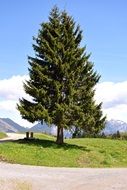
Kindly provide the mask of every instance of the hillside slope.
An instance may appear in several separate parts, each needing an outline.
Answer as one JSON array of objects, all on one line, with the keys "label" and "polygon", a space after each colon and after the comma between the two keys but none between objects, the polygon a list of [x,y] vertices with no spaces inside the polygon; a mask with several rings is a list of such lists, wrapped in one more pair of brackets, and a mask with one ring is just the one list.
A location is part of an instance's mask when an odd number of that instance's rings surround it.
[{"label": "hillside slope", "polygon": [[15,129],[20,132],[25,132],[26,130],[26,128],[22,126],[21,126],[9,118],[1,118],[1,120],[5,122],[11,126]]},{"label": "hillside slope", "polygon": [[0,120],[0,132],[6,132],[4,133],[11,132],[17,132],[19,131],[12,126],[7,123],[1,119]]}]

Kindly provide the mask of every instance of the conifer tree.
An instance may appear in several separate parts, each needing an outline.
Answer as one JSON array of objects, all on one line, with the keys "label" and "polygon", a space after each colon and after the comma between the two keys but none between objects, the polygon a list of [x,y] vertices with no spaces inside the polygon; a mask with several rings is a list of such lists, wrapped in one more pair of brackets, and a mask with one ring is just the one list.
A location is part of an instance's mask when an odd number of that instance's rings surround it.
[{"label": "conifer tree", "polygon": [[31,122],[38,121],[44,121],[50,125],[53,124],[57,126],[57,138],[56,142],[59,144],[63,144],[63,128],[68,129],[73,126],[77,126],[82,128],[91,130],[92,127],[99,131],[104,125],[105,118],[103,116],[101,110],[101,105],[96,105],[94,98],[94,88],[100,77],[97,73],[93,71],[93,64],[89,60],[90,55],[87,55],[86,51],[86,47],[80,47],[80,43],[82,39],[82,32],[80,29],[79,25],[76,25],[72,17],[68,15],[66,11],[60,12],[58,8],[54,7],[50,13],[49,17],[49,21],[42,23],[37,37],[34,37],[34,41],[33,48],[35,52],[35,57],[28,57],[29,67],[29,74],[30,78],[24,85],[25,92],[31,96],[32,100],[30,101],[26,99],[22,98],[17,106],[23,118]]}]

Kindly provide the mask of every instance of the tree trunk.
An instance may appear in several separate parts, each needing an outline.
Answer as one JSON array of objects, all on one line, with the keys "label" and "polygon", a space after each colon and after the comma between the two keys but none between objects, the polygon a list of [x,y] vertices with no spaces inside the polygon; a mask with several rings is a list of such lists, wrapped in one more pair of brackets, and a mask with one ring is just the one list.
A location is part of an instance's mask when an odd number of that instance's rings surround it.
[{"label": "tree trunk", "polygon": [[63,127],[58,126],[57,129],[57,138],[56,143],[59,144],[63,144],[64,140],[63,142]]}]

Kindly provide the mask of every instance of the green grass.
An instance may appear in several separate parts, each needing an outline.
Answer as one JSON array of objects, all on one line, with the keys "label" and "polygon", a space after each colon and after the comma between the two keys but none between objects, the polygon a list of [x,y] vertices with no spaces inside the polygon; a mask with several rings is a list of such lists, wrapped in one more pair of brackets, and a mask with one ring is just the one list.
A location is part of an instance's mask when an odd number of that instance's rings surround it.
[{"label": "green grass", "polygon": [[32,140],[26,141],[28,140],[21,140],[14,142],[0,143],[0,159],[8,162],[15,163],[34,165],[46,166],[63,167],[127,167],[127,141],[123,140],[101,139],[93,138],[75,139],[71,139],[65,140],[65,144],[61,146],[55,143],[55,138],[50,136],[40,134],[35,136],[39,139]]},{"label": "green grass", "polygon": [[5,133],[1,132],[0,133],[0,139],[7,137],[7,135]]}]

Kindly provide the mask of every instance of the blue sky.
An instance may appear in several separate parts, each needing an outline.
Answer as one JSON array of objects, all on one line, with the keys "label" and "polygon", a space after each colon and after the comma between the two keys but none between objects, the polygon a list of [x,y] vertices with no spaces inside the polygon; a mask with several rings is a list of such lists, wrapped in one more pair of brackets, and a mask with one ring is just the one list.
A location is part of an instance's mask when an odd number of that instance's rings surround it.
[{"label": "blue sky", "polygon": [[0,32],[0,117],[10,117],[22,125],[29,126],[29,123],[22,120],[16,108],[16,104],[19,98],[25,95],[22,87],[22,83],[28,76],[28,70],[27,55],[33,56],[34,54],[32,47],[33,39],[32,41],[32,36],[36,36],[41,23],[47,21],[49,13],[54,5],[57,5],[61,10],[65,9],[69,14],[73,16],[75,21],[80,24],[83,34],[82,46],[86,45],[88,53],[91,53],[91,60],[94,64],[97,71],[101,76],[100,83],[97,87],[96,98],[98,102],[103,101],[103,110],[109,119],[119,119],[127,122],[127,73],[127,4],[126,0],[117,1],[115,0],[46,0],[19,0],[21,1],[13,0],[0,1],[0,21],[1,25]]},{"label": "blue sky", "polygon": [[83,31],[84,37],[81,45],[87,45],[87,53],[92,52],[91,60],[95,63],[95,68],[101,75],[101,81],[121,81],[126,80],[127,60],[127,17],[127,1],[125,0],[118,1],[112,0],[103,1],[101,0],[74,0],[76,1],[68,0],[32,0],[28,1],[24,0],[16,1],[18,0],[5,0],[0,2],[0,21],[1,25],[0,36],[0,79],[8,78],[14,75],[23,75],[27,73],[27,55],[33,55],[32,46],[32,36],[36,36],[39,28],[39,24],[47,20],[50,11],[52,7],[56,4],[61,9],[66,9],[69,14],[73,16],[77,23],[79,23]]}]

